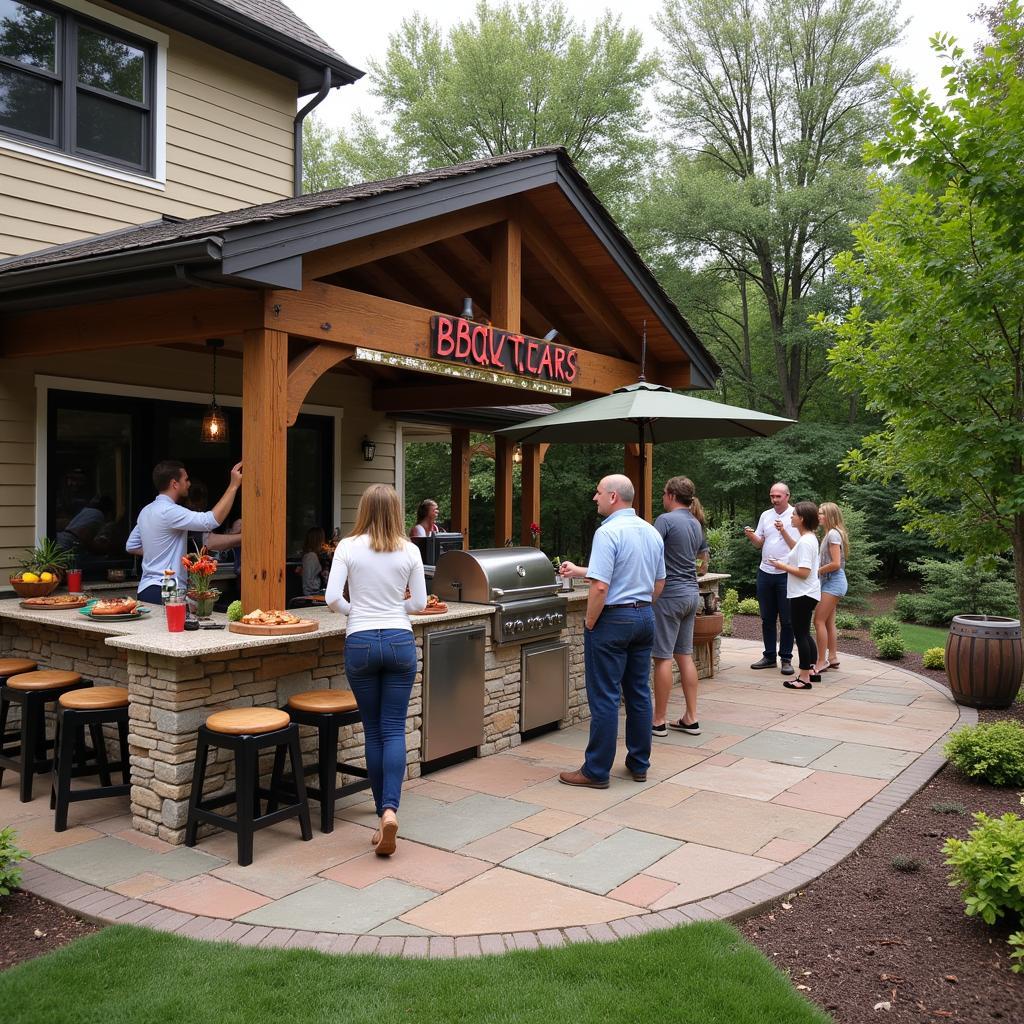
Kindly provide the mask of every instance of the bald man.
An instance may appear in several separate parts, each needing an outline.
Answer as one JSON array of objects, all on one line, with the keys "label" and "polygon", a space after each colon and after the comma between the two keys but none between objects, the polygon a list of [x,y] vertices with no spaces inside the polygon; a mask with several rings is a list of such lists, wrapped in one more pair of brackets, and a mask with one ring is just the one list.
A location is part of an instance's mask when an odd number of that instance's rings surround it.
[{"label": "bald man", "polygon": [[653,605],[665,583],[664,543],[657,529],[636,515],[632,505],[635,487],[625,475],[611,475],[600,480],[593,499],[604,521],[594,536],[589,566],[585,567],[562,561],[560,574],[589,580],[584,640],[586,688],[591,715],[589,741],[583,766],[577,771],[560,773],[560,781],[566,785],[606,789],[616,754],[619,706],[624,697],[626,712],[626,769],[636,782],[646,782],[652,743],[652,705],[649,681],[654,634]]}]

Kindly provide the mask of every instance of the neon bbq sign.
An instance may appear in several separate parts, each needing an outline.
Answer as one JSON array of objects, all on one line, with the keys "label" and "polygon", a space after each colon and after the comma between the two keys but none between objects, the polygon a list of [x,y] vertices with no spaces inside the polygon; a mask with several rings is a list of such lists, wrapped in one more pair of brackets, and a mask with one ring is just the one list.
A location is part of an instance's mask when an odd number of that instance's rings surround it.
[{"label": "neon bbq sign", "polygon": [[435,358],[481,368],[488,368],[541,380],[571,384],[578,375],[578,354],[577,349],[457,317],[439,315],[431,318],[431,352]]}]

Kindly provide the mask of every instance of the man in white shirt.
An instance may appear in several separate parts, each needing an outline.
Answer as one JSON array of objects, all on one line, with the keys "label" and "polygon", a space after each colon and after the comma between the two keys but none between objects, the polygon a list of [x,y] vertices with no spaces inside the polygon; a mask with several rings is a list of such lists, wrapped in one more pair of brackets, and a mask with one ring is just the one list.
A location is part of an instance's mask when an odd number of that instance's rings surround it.
[{"label": "man in white shirt", "polygon": [[213,509],[207,512],[191,511],[181,504],[189,494],[190,480],[183,464],[176,460],[164,460],[153,469],[153,484],[158,493],[155,499],[140,512],[137,524],[128,539],[126,549],[129,554],[142,555],[142,570],[138,590],[139,600],[159,605],[164,569],[175,570],[178,587],[183,586],[184,574],[181,562],[186,550],[188,531],[207,532],[217,529],[230,513],[242,481],[242,462],[232,468],[228,487]]},{"label": "man in white shirt", "polygon": [[[776,668],[776,620],[779,624],[778,649],[782,675],[793,675],[792,656],[794,639],[787,593],[787,573],[772,565],[774,560],[785,560],[798,535],[792,524],[792,508],[789,503],[790,491],[785,482],[776,482],[770,488],[771,507],[761,514],[756,529],[745,527],[744,532],[750,542],[762,552],[757,579],[757,597],[760,609],[764,647],[762,658],[750,666],[754,669]],[[791,543],[785,542],[788,534]]]}]

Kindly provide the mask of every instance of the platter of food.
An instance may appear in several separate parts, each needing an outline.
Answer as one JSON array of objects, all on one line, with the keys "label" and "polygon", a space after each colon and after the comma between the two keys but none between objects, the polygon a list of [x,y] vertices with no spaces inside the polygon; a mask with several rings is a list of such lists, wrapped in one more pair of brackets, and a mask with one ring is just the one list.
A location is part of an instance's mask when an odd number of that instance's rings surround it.
[{"label": "platter of food", "polygon": [[151,613],[151,609],[133,598],[92,599],[80,609],[80,613],[92,619],[113,620],[130,620],[139,619]]},{"label": "platter of food", "polygon": [[420,615],[441,614],[448,612],[449,608],[447,604],[439,599],[435,594],[428,595],[426,607],[416,614]]},{"label": "platter of food", "polygon": [[69,610],[84,607],[91,599],[83,594],[65,594],[23,599],[20,603],[21,607],[32,610]]},{"label": "platter of food", "polygon": [[319,628],[319,623],[313,620],[303,619],[289,612],[277,610],[264,611],[258,608],[244,615],[239,621],[229,622],[228,627],[229,632],[252,635],[288,635],[312,632]]}]

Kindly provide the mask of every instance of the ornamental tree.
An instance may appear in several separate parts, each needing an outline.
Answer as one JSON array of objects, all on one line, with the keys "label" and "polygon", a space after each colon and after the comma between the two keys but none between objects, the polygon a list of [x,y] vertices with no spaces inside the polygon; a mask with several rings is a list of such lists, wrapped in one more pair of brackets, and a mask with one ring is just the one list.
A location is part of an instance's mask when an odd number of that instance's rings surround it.
[{"label": "ornamental tree", "polygon": [[908,517],[908,528],[926,531],[940,546],[977,558],[1013,549],[1018,606],[1024,610],[1024,288],[1024,178],[1024,83],[1016,72],[1024,36],[1020,4],[1013,0],[981,57],[969,57],[950,37],[936,36],[931,44],[942,59],[948,100],[942,108],[924,92],[904,84],[894,101],[888,131],[869,153],[884,164],[903,168],[900,178],[879,183],[879,207],[855,232],[855,250],[836,259],[836,268],[863,299],[839,323],[819,317],[817,327],[835,334],[830,371],[845,389],[859,391],[869,408],[880,415],[884,426],[848,455],[844,465],[857,479],[903,479],[907,492],[897,505]]}]

